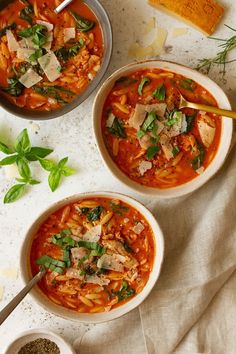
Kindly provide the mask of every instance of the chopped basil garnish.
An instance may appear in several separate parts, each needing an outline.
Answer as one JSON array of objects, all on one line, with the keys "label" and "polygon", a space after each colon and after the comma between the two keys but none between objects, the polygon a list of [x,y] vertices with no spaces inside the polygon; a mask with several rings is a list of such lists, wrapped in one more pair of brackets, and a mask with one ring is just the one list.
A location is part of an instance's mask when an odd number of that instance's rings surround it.
[{"label": "chopped basil garnish", "polygon": [[174,109],[173,111],[169,113],[168,120],[165,125],[170,127],[179,122],[179,121],[182,117],[182,112],[177,110],[178,109]]},{"label": "chopped basil garnish", "polygon": [[24,87],[19,81],[17,77],[13,77],[8,79],[8,87],[4,88],[2,88],[3,91],[11,95],[11,96],[15,96],[17,97],[21,95],[24,89]]},{"label": "chopped basil garnish", "polygon": [[72,11],[71,10],[71,14],[74,18],[76,22],[76,26],[79,31],[82,32],[86,32],[90,30],[95,26],[95,22],[87,19],[87,18],[84,17],[77,14],[76,12]]},{"label": "chopped basil garnish", "polygon": [[142,92],[144,85],[150,82],[150,79],[146,77],[144,77],[141,81],[138,87],[138,92],[141,97],[142,93]]},{"label": "chopped basil garnish", "polygon": [[47,255],[43,255],[36,260],[36,264],[44,266],[44,267],[49,269],[55,272],[62,274],[64,271],[65,266],[66,266],[65,262],[58,260],[55,259]]},{"label": "chopped basil garnish", "polygon": [[198,144],[199,155],[195,157],[192,161],[192,163],[191,163],[194,170],[195,170],[199,169],[202,165],[204,161],[205,157],[205,151],[204,147],[200,144]]},{"label": "chopped basil garnish", "polygon": [[179,147],[177,146],[176,146],[172,149],[172,153],[174,157],[177,156],[180,151]]},{"label": "chopped basil garnish", "polygon": [[194,81],[191,79],[187,78],[182,80],[181,80],[179,85],[186,90],[191,91],[195,90],[194,89],[193,84],[194,86]]},{"label": "chopped basil garnish", "polygon": [[186,120],[187,124],[186,132],[184,133],[187,133],[191,131],[193,127],[194,122],[196,115],[192,115],[190,116],[186,116]]},{"label": "chopped basil garnish", "polygon": [[84,40],[82,39],[80,39],[79,42],[78,42],[74,44],[70,47],[69,48],[65,47],[63,47],[55,51],[55,54],[59,60],[66,62],[69,58],[76,56],[84,44]]},{"label": "chopped basil garnish", "polygon": [[161,84],[161,85],[157,87],[157,89],[153,92],[153,96],[160,101],[164,101],[165,100],[165,96],[166,92],[165,93],[165,88],[164,84]]},{"label": "chopped basil garnish", "polygon": [[122,285],[120,290],[118,291],[112,291],[112,294],[118,297],[118,300],[119,302],[134,295],[135,293],[135,289],[131,288],[126,281],[122,281]]},{"label": "chopped basil garnish", "polygon": [[156,114],[153,111],[149,113],[143,124],[141,129],[146,132],[147,131],[151,131],[153,128],[153,123],[157,118]]},{"label": "chopped basil garnish", "polygon": [[32,41],[35,45],[35,46],[39,48],[46,44],[47,40],[47,29],[45,26],[36,24],[36,25],[33,26],[28,28],[24,28],[24,29],[18,32],[18,35],[23,38],[27,38],[32,37]]},{"label": "chopped basil garnish", "polygon": [[121,120],[118,118],[116,116],[111,127],[109,128],[108,129],[111,134],[115,135],[120,138],[126,138],[126,135],[125,128],[124,128],[122,120]]},{"label": "chopped basil garnish", "polygon": [[37,49],[33,54],[29,56],[29,60],[32,62],[36,62],[38,58],[39,58],[44,55],[44,53],[43,49],[39,48],[41,49]]},{"label": "chopped basil garnish", "polygon": [[87,218],[90,221],[95,221],[100,219],[101,214],[103,210],[103,207],[99,206],[98,206],[94,208],[88,213]]},{"label": "chopped basil garnish", "polygon": [[160,149],[160,147],[158,146],[150,146],[149,148],[148,146],[147,153],[147,159],[150,160],[155,156]]},{"label": "chopped basil garnish", "polygon": [[111,208],[114,213],[119,215],[123,215],[123,212],[128,212],[129,210],[129,208],[119,204],[116,204],[112,202],[109,203]]},{"label": "chopped basil garnish", "polygon": [[128,242],[125,241],[123,245],[125,250],[129,253],[133,253],[133,249],[132,248],[128,243]]},{"label": "chopped basil garnish", "polygon": [[77,244],[79,247],[83,247],[91,250],[96,251],[96,255],[95,252],[91,255],[102,256],[105,252],[105,248],[104,248],[99,244],[96,242],[80,241],[79,240]]},{"label": "chopped basil garnish", "polygon": [[20,14],[20,18],[26,21],[32,25],[33,21],[33,20],[31,16],[32,15],[34,14],[33,6],[30,3],[26,2],[28,6],[21,10]]}]

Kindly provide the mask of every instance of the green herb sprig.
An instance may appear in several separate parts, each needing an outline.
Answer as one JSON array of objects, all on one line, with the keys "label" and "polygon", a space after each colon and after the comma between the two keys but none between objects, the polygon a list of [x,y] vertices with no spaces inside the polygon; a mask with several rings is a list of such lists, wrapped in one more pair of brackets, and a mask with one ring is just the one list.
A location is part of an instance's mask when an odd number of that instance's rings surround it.
[{"label": "green herb sprig", "polygon": [[[220,42],[219,47],[221,50],[217,53],[215,57],[209,58],[204,58],[199,60],[199,63],[196,68],[198,70],[205,69],[207,73],[209,72],[212,66],[216,64],[218,65],[222,65],[223,67],[223,76],[225,73],[225,68],[227,63],[230,63],[236,61],[236,59],[228,60],[227,59],[229,53],[235,48],[236,48],[236,36],[235,34],[229,38],[223,39],[213,37],[209,37],[209,39],[212,39],[217,41]],[[226,27],[235,32],[236,32],[236,29],[233,28],[225,24]]]},{"label": "green herb sprig", "polygon": [[53,152],[53,150],[49,148],[37,147],[32,146],[29,137],[27,129],[24,129],[19,135],[16,140],[14,147],[10,147],[4,143],[0,141],[0,151],[9,156],[0,160],[0,166],[4,166],[9,165],[16,163],[20,176],[20,178],[16,178],[16,181],[20,183],[13,185],[7,192],[4,198],[4,203],[11,203],[19,199],[24,194],[27,189],[27,186],[32,185],[30,186],[40,183],[40,182],[32,177],[30,166],[30,162],[35,161],[39,161],[43,168],[49,171],[50,167],[49,182],[49,186],[53,192],[59,186],[62,176],[69,176],[76,172],[75,170],[67,166],[65,166],[68,160],[68,158],[61,159],[58,164],[57,164],[50,160],[47,160],[44,158]]}]

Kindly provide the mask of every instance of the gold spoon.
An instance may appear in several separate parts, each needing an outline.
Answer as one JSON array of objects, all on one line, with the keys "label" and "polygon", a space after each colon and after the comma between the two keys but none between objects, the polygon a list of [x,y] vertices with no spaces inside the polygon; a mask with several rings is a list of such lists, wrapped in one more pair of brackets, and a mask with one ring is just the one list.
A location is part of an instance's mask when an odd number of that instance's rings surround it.
[{"label": "gold spoon", "polygon": [[229,110],[222,109],[212,106],[190,102],[188,101],[179,93],[180,97],[179,108],[191,108],[204,111],[207,112],[214,113],[218,115],[229,117],[235,119],[236,119],[236,112]]}]

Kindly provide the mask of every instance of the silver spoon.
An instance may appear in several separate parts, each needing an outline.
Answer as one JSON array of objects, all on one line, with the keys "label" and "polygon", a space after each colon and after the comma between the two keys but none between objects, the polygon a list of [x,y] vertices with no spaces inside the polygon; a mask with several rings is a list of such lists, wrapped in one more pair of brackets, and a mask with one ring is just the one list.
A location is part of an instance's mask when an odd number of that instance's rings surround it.
[{"label": "silver spoon", "polygon": [[42,268],[31,280],[15,297],[11,300],[9,304],[4,307],[0,312],[0,325],[2,324],[11,313],[18,305],[24,298],[29,292],[36,283],[42,278],[45,273],[45,268]]},{"label": "silver spoon", "polygon": [[74,0],[64,0],[59,6],[54,9],[54,12],[58,14],[59,13],[68,5]]}]

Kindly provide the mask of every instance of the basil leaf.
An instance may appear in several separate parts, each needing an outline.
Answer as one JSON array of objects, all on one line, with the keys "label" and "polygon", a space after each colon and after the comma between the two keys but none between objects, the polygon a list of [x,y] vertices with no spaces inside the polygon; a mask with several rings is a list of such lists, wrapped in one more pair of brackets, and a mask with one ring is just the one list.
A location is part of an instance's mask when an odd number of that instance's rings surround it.
[{"label": "basil leaf", "polygon": [[16,161],[19,172],[22,177],[28,181],[30,179],[31,175],[31,173],[28,162],[23,156],[23,158],[19,157],[18,157]]},{"label": "basil leaf", "polygon": [[31,5],[28,6],[21,10],[20,14],[20,18],[26,21],[32,25],[33,21],[32,17],[30,15],[34,14],[33,6]]},{"label": "basil leaf", "polygon": [[15,29],[17,27],[16,23],[12,23],[12,24],[6,26],[0,30],[0,38],[4,36],[5,34],[6,36],[6,31],[9,30]]},{"label": "basil leaf", "polygon": [[125,128],[124,128],[122,120],[121,120],[118,118],[116,116],[111,127],[109,128],[108,129],[110,133],[118,137],[122,138],[126,138],[126,135]]},{"label": "basil leaf", "polygon": [[192,164],[193,169],[195,170],[199,169],[202,165],[204,161],[205,157],[205,151],[204,147],[200,144],[198,144],[199,155],[193,159],[191,164]]},{"label": "basil leaf", "polygon": [[1,151],[6,154],[8,155],[13,153],[12,149],[10,148],[5,144],[1,142],[0,143],[0,151]]},{"label": "basil leaf", "polygon": [[69,48],[65,47],[59,48],[59,49],[55,51],[55,54],[59,60],[66,62],[69,58],[76,56],[81,48],[82,48],[84,44],[84,40],[82,39],[80,39],[79,42],[75,43],[74,45]]},{"label": "basil leaf", "polygon": [[47,156],[53,152],[53,150],[48,148],[36,147],[32,147],[30,151],[24,156],[26,157],[28,161],[36,161],[40,158],[43,158]]},{"label": "basil leaf", "polygon": [[62,177],[62,173],[60,169],[55,168],[53,169],[52,169],[49,175],[48,180],[49,185],[52,192],[54,192],[56,190],[60,183]]},{"label": "basil leaf", "polygon": [[27,182],[31,185],[41,184],[39,183],[41,182],[34,179],[31,179]]},{"label": "basil leaf", "polygon": [[147,153],[147,159],[150,160],[153,158],[160,149],[160,147],[158,146],[150,146],[149,148],[148,146]]},{"label": "basil leaf", "polygon": [[65,166],[64,168],[63,166],[62,173],[63,175],[67,177],[73,175],[76,171],[75,169]]},{"label": "basil leaf", "polygon": [[153,128],[153,124],[154,122],[157,118],[156,114],[153,111],[149,113],[143,124],[141,128],[144,132],[151,131]]},{"label": "basil leaf", "polygon": [[143,130],[141,129],[137,132],[136,136],[137,134],[138,139],[140,139],[147,133]]},{"label": "basil leaf", "polygon": [[74,18],[76,22],[76,26],[79,31],[82,32],[86,32],[90,30],[95,26],[95,22],[87,19],[86,18],[79,15],[76,12],[72,11],[71,10],[71,14]]},{"label": "basil leaf", "polygon": [[186,120],[187,124],[186,132],[184,133],[188,133],[192,130],[196,115],[192,115],[190,116],[186,116]]},{"label": "basil leaf", "polygon": [[0,166],[10,165],[16,162],[18,155],[14,155],[7,157],[1,160],[0,161]]},{"label": "basil leaf", "polygon": [[103,210],[103,207],[99,206],[98,206],[94,208],[88,213],[87,217],[89,221],[95,221],[100,219],[101,214]]},{"label": "basil leaf", "polygon": [[157,89],[153,92],[153,96],[160,101],[166,100],[165,99],[165,94],[166,96],[165,88],[164,84],[161,84],[161,85],[157,87]]},{"label": "basil leaf", "polygon": [[194,81],[191,79],[186,78],[186,79],[181,80],[179,84],[180,86],[181,87],[185,89],[186,90],[193,92],[194,90]]},{"label": "basil leaf", "polygon": [[175,110],[171,111],[168,117],[168,121],[166,122],[166,126],[169,126],[170,127],[175,124],[178,123],[179,119],[183,118],[182,117],[182,112],[177,110],[178,109],[173,109]]},{"label": "basil leaf", "polygon": [[98,254],[101,255],[105,253],[105,248],[104,248],[99,244],[96,242],[80,241],[78,241],[78,245],[79,247],[83,247],[89,249],[94,250],[100,253]]},{"label": "basil leaf", "polygon": [[141,97],[142,93],[142,92],[144,85],[150,82],[150,79],[146,77],[144,77],[141,81],[138,87],[138,92]]},{"label": "basil leaf", "polygon": [[32,62],[36,62],[38,58],[42,57],[44,54],[44,53],[43,49],[39,48],[41,49],[37,49],[34,53],[29,56],[29,60]]},{"label": "basil leaf", "polygon": [[123,212],[128,212],[129,210],[129,208],[119,204],[116,204],[112,202],[109,203],[109,204],[111,208],[114,213],[119,215],[123,215]]},{"label": "basil leaf", "polygon": [[49,172],[53,170],[56,166],[54,162],[50,160],[38,158],[39,161],[41,166],[42,166],[42,168]]},{"label": "basil leaf", "polygon": [[134,252],[132,248],[133,247],[129,247],[131,246],[126,242],[125,241],[123,245],[125,250],[129,253],[133,253]]},{"label": "basil leaf", "polygon": [[21,95],[23,90],[24,90],[24,86],[20,83],[17,77],[13,77],[8,79],[8,87],[4,88],[2,88],[3,91],[13,96],[15,96],[17,97]]},{"label": "basil leaf", "polygon": [[123,281],[122,284],[121,289],[118,291],[112,291],[112,294],[118,297],[118,300],[119,302],[125,299],[134,295],[135,293],[135,289],[131,288],[126,281]]},{"label": "basil leaf", "polygon": [[64,157],[66,158],[61,159],[58,164],[59,169],[60,168],[63,168],[68,161],[68,157]]},{"label": "basil leaf", "polygon": [[4,198],[4,204],[9,203],[11,203],[19,199],[23,194],[25,190],[26,186],[26,184],[17,184],[15,185],[9,189]]},{"label": "basil leaf", "polygon": [[175,146],[172,150],[173,155],[174,157],[177,156],[180,151],[179,147],[177,146]]},{"label": "basil leaf", "polygon": [[20,153],[24,154],[29,152],[31,149],[31,144],[29,138],[27,129],[24,129],[19,135],[16,140],[15,146],[15,150],[19,153]]}]

